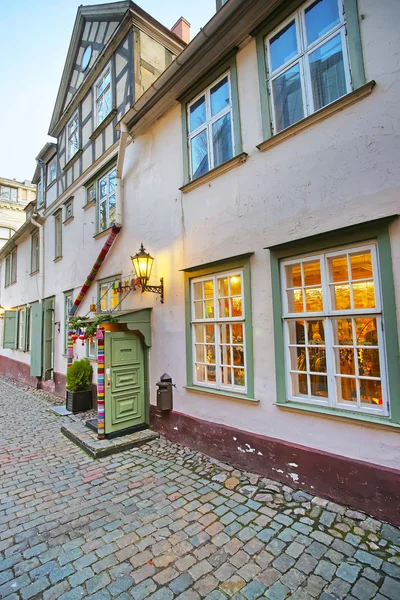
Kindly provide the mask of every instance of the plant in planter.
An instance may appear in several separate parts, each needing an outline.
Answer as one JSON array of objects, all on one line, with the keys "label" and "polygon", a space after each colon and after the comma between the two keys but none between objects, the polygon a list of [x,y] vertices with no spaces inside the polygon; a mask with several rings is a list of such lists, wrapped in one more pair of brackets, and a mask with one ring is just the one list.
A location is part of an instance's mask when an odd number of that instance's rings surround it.
[{"label": "plant in planter", "polygon": [[92,381],[93,369],[91,363],[86,359],[82,359],[74,362],[68,369],[66,379],[66,408],[74,413],[89,410],[92,406]]}]

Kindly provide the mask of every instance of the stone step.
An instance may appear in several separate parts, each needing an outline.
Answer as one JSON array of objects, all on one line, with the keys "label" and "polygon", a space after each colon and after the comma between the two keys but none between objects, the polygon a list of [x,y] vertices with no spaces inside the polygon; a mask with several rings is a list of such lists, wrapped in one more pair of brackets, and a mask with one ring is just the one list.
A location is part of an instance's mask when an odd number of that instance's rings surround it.
[{"label": "stone step", "polygon": [[65,421],[61,428],[61,432],[71,441],[82,449],[93,458],[97,459],[109,455],[119,453],[137,446],[140,446],[160,437],[159,433],[148,429],[136,432],[111,439],[99,440],[96,433],[87,428],[83,423],[72,420],[69,422]]}]

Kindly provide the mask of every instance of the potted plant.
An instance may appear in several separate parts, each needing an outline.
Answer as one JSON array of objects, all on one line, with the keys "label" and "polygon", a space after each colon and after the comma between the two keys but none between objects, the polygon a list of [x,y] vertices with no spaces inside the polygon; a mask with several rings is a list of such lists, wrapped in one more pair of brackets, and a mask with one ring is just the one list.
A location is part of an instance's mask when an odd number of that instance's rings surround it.
[{"label": "potted plant", "polygon": [[93,369],[91,363],[86,359],[74,361],[68,369],[66,379],[66,409],[74,413],[85,411],[92,408],[92,381]]}]

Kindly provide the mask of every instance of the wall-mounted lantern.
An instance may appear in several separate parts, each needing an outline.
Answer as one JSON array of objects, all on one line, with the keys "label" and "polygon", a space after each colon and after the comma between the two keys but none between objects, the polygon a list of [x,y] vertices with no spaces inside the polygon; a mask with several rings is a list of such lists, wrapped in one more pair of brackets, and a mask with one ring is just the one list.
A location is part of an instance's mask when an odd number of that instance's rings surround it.
[{"label": "wall-mounted lantern", "polygon": [[0,307],[0,318],[3,318],[5,313],[5,310],[3,306],[1,304]]},{"label": "wall-mounted lantern", "polygon": [[164,303],[164,287],[163,278],[160,279],[160,286],[147,285],[150,278],[154,258],[150,256],[150,254],[146,252],[142,242],[139,252],[132,257],[131,258],[134,270],[143,292],[146,291],[159,294],[161,303]]}]

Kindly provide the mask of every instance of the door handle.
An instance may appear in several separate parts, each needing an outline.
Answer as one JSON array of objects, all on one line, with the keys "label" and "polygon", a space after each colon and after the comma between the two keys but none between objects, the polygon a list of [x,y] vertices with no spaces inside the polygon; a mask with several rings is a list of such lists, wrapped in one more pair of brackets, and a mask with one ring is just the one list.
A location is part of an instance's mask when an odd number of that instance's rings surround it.
[{"label": "door handle", "polygon": [[110,373],[106,373],[106,377],[105,377],[107,389],[108,388],[111,386],[111,382]]}]

